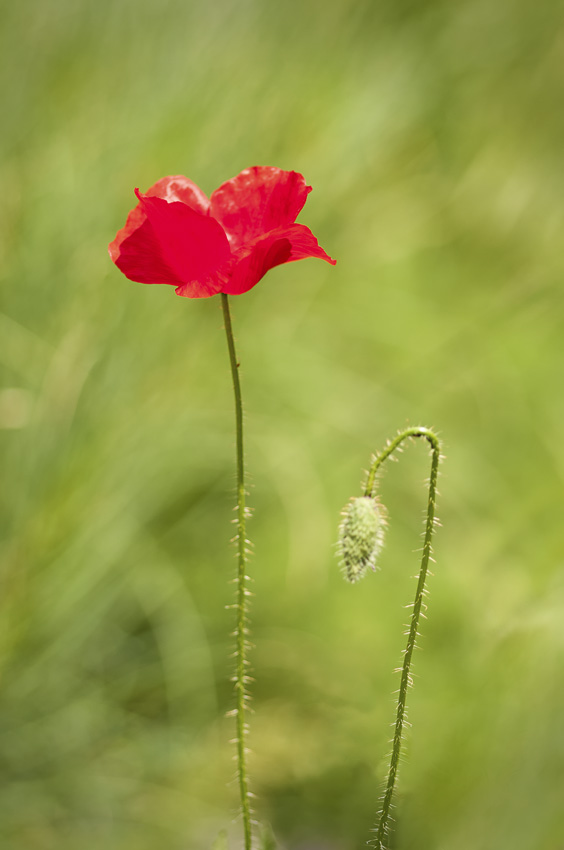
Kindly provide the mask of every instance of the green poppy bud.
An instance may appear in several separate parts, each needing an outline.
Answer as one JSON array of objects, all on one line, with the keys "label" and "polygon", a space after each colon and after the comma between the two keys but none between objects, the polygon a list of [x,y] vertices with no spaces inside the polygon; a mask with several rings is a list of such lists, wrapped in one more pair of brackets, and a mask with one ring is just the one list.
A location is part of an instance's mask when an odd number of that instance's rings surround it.
[{"label": "green poppy bud", "polygon": [[375,571],[377,559],[383,544],[385,521],[383,508],[376,499],[366,496],[352,498],[343,510],[339,533],[338,549],[345,578],[353,584],[363,577],[369,566]]}]

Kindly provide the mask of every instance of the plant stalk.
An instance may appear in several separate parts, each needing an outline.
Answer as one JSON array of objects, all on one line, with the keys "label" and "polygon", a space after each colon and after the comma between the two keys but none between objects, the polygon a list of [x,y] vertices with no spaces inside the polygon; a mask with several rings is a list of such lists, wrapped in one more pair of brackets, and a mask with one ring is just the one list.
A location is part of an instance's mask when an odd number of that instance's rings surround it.
[{"label": "plant stalk", "polygon": [[236,661],[235,680],[236,706],[235,710],[236,728],[236,748],[237,770],[245,850],[251,850],[252,836],[251,811],[246,759],[247,711],[247,694],[246,687],[248,679],[246,672],[248,668],[246,635],[247,631],[247,598],[248,594],[246,568],[247,560],[246,543],[246,518],[244,470],[243,425],[242,398],[239,376],[239,365],[236,354],[228,298],[227,294],[221,293],[221,298],[229,355],[235,403],[236,434],[237,488],[237,559],[238,563],[236,604],[237,618],[235,635],[236,639]]}]

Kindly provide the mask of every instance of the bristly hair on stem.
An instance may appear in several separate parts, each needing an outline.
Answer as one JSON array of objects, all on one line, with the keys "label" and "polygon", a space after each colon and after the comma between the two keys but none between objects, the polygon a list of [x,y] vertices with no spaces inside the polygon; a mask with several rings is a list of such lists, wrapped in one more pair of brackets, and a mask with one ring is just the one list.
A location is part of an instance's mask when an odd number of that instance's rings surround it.
[{"label": "bristly hair on stem", "polygon": [[242,817],[245,850],[251,850],[252,840],[252,815],[248,783],[246,742],[248,727],[246,717],[248,709],[248,697],[247,684],[249,680],[247,655],[248,645],[246,638],[248,631],[247,599],[249,594],[247,584],[249,579],[246,574],[247,558],[246,519],[247,519],[243,435],[243,416],[239,369],[235,348],[228,296],[222,292],[221,300],[228,347],[235,402],[236,434],[237,487],[237,533],[236,537],[238,566],[236,583],[237,587],[235,608],[237,612],[235,635],[236,643],[235,655],[236,661],[234,681],[235,685],[236,705],[234,712],[236,727],[236,755],[241,817]]},{"label": "bristly hair on stem", "polygon": [[[406,712],[407,692],[412,683],[410,673],[412,657],[418,634],[420,617],[424,603],[425,585],[431,553],[432,537],[436,523],[435,512],[437,489],[438,468],[441,457],[439,438],[429,428],[413,427],[400,432],[373,461],[368,472],[364,496],[351,500],[352,508],[348,506],[344,511],[345,519],[341,526],[339,548],[349,580],[356,581],[365,574],[367,564],[375,567],[375,559],[381,545],[381,537],[376,538],[375,521],[365,522],[368,510],[366,504],[372,502],[379,506],[374,494],[377,474],[382,464],[409,438],[423,438],[429,443],[432,454],[423,548],[418,582],[409,626],[407,644],[404,653],[388,775],[378,815],[374,838],[370,842],[376,850],[386,850],[386,841],[390,831],[392,802],[397,779],[404,725],[406,725]],[[359,532],[364,534],[365,538],[359,539]],[[350,522],[351,510],[354,522]]]}]

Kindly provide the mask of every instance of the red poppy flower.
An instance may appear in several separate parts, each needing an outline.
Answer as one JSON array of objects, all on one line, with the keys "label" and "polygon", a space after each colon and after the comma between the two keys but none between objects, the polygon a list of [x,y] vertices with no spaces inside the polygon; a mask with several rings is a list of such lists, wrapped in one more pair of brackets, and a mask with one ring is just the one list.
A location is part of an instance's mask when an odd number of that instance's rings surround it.
[{"label": "red poppy flower", "polygon": [[307,227],[294,222],[311,190],[300,173],[273,168],[256,166],[245,170],[219,187],[208,199],[198,186],[183,176],[170,176],[161,179],[144,194],[134,190],[140,203],[130,212],[125,225],[108,248],[112,260],[129,279],[146,284],[166,284],[175,286],[178,295],[195,298],[212,296],[217,293],[240,294],[254,287],[267,271],[277,265],[308,257],[317,257],[334,264]]}]

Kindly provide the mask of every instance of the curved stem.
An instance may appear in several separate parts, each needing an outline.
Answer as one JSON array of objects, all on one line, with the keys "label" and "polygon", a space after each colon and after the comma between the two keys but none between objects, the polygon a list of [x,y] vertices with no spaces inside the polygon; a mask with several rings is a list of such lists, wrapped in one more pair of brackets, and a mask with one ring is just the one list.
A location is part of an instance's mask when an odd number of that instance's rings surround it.
[{"label": "curved stem", "polygon": [[221,298],[230,362],[235,401],[236,432],[237,484],[237,553],[238,561],[236,610],[237,608],[236,639],[236,665],[235,678],[236,706],[235,710],[236,726],[237,768],[241,810],[243,825],[245,850],[251,850],[252,832],[250,799],[248,785],[245,742],[247,730],[246,716],[247,702],[246,684],[248,680],[246,673],[248,662],[246,656],[246,600],[248,595],[246,569],[247,556],[246,551],[246,519],[244,473],[243,428],[242,400],[238,368],[228,298],[227,294],[221,293]]},{"label": "curved stem", "polygon": [[436,435],[430,429],[415,427],[406,430],[399,434],[374,461],[368,473],[365,495],[372,497],[377,472],[382,463],[398,448],[403,441],[411,437],[422,437],[428,441],[432,450],[432,457],[425,531],[420,570],[402,668],[389,772],[376,830],[375,846],[376,850],[385,850],[384,842],[389,830],[390,812],[397,775],[400,755],[403,729],[405,723],[407,692],[411,683],[410,670],[413,652],[415,647],[431,551],[432,536],[435,525],[435,510],[438,469],[440,458],[440,444]]}]

